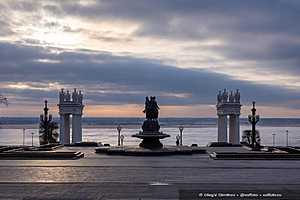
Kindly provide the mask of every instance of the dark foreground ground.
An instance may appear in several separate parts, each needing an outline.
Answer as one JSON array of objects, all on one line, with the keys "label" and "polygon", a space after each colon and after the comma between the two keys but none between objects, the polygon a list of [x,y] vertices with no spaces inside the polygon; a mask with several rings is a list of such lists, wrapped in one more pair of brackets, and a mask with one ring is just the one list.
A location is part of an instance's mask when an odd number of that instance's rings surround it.
[{"label": "dark foreground ground", "polygon": [[[180,156],[148,157],[117,156],[99,155],[94,153],[94,148],[72,148],[67,149],[78,150],[85,152],[85,158],[77,160],[0,160],[0,199],[56,200],[103,199],[178,199],[182,196],[198,194],[228,193],[233,194],[247,193],[272,194],[281,195],[288,198],[279,198],[273,197],[268,199],[293,199],[300,199],[300,196],[294,197],[300,189],[300,161],[294,160],[281,161],[277,160],[211,160],[207,154],[184,155]],[[206,199],[225,199],[208,197]],[[230,199],[242,199],[231,197]],[[205,199],[200,197],[194,199]],[[249,199],[260,199],[257,197]]]}]

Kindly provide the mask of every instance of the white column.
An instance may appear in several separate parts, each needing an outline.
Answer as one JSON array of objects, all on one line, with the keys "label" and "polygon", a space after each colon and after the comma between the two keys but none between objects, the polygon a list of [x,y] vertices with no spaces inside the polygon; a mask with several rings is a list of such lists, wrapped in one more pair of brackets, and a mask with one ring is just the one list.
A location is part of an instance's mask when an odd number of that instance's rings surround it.
[{"label": "white column", "polygon": [[230,115],[229,118],[229,143],[234,144],[235,136],[235,115]]},{"label": "white column", "polygon": [[82,140],[82,134],[81,117],[82,119],[81,115],[75,114],[73,114],[72,117],[72,143],[81,142]]},{"label": "white column", "polygon": [[225,115],[218,115],[218,142],[227,142],[227,116]]},{"label": "white column", "polygon": [[70,144],[70,116],[69,114],[65,114],[64,117],[64,144]]},{"label": "white column", "polygon": [[229,142],[233,144],[240,144],[240,134],[239,119],[239,115],[230,115],[229,124]]},{"label": "white column", "polygon": [[60,114],[60,143],[63,144],[64,144],[64,134],[65,132],[64,127],[65,129],[64,120],[64,115],[62,114]]},{"label": "white column", "polygon": [[235,137],[233,145],[234,144],[240,144],[240,122],[239,115],[235,115]]}]

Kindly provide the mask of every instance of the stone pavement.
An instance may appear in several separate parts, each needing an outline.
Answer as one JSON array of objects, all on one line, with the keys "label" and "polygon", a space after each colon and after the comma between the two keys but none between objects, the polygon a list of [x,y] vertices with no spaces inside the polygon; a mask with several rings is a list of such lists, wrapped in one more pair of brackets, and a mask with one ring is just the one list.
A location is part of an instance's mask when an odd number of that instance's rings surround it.
[{"label": "stone pavement", "polygon": [[134,199],[179,199],[179,190],[188,190],[245,191],[251,190],[256,191],[264,191],[293,192],[300,189],[300,161],[285,161],[275,160],[271,161],[247,160],[213,160],[209,158],[207,154],[184,155],[155,157],[113,156],[94,154],[94,148],[70,147],[66,149],[83,151],[86,154],[85,158],[77,160],[1,160],[0,165],[0,199],[47,199],[51,200],[58,199]]}]

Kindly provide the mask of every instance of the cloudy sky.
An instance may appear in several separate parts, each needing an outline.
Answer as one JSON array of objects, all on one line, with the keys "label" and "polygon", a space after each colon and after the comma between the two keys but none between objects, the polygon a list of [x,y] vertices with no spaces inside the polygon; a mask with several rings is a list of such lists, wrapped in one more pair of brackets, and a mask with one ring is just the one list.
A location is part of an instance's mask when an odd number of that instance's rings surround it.
[{"label": "cloudy sky", "polygon": [[8,98],[10,103],[8,107],[2,105],[0,109],[1,116],[38,116],[41,111],[43,99],[49,99],[53,113],[58,112],[56,107],[59,88],[78,88],[84,91],[85,99],[85,116],[143,116],[142,111],[145,95],[156,95],[161,108],[161,116],[180,117],[200,117],[215,116],[216,93],[221,89],[240,89],[243,106],[243,117],[249,113],[249,106],[253,100],[257,101],[260,114],[266,117],[300,117],[300,28],[299,24],[300,14],[300,0],[253,0],[249,1],[231,0],[222,1],[214,0],[106,0],[59,1],[1,0],[0,5],[0,92]]}]

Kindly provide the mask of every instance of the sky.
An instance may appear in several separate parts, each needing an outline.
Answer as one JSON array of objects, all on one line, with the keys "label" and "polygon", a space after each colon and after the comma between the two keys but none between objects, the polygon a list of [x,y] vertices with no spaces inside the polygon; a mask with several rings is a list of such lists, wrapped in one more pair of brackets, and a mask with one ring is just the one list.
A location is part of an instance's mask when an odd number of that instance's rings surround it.
[{"label": "sky", "polygon": [[58,1],[0,0],[0,93],[8,98],[9,106],[0,105],[0,116],[38,116],[42,112],[43,102],[46,98],[50,103],[50,112],[57,116],[58,91],[62,88],[71,90],[77,88],[83,91],[85,107],[84,115],[92,117],[143,117],[144,96],[156,96],[161,109],[160,113],[161,117],[216,117],[216,94],[223,89],[234,90],[239,89],[241,93],[242,117],[250,114],[251,101],[256,101],[259,114],[263,117],[300,117],[300,27],[298,21],[300,17],[300,1],[296,0],[228,0],[224,1],[214,0],[81,0]]}]

